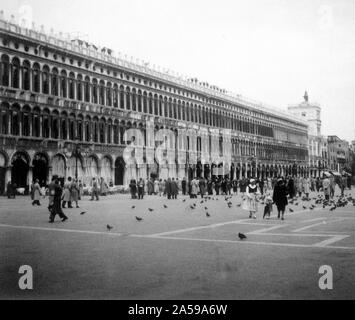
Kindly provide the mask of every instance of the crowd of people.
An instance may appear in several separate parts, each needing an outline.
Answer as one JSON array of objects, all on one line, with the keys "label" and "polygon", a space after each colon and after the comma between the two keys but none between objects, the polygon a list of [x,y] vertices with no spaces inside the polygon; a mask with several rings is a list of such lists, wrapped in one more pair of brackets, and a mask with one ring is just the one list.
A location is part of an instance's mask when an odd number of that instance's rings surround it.
[{"label": "crowd of people", "polygon": [[[308,200],[311,192],[323,192],[326,201],[334,197],[335,186],[339,185],[342,197],[346,188],[352,189],[347,177],[325,175],[321,178],[303,177],[284,177],[259,179],[255,178],[230,179],[226,177],[215,177],[208,179],[201,177],[194,177],[188,180],[185,176],[182,180],[177,178],[157,179],[152,178],[148,179],[131,180],[129,184],[131,199],[143,199],[145,195],[157,195],[169,199],[177,199],[179,194],[187,195],[191,198],[219,195],[232,196],[240,193],[243,201],[242,208],[249,212],[249,218],[256,218],[259,203],[264,204],[264,211],[263,218],[269,219],[275,204],[278,214],[278,218],[283,220],[288,201],[301,196]],[[66,182],[54,175],[51,182],[47,187],[41,187],[38,178],[30,185],[30,193],[33,205],[41,205],[41,199],[48,194],[49,199],[50,223],[58,213],[64,222],[67,218],[64,214],[63,209],[75,207],[79,209],[79,202],[84,192],[85,185],[78,179],[68,177]],[[90,199],[98,201],[100,196],[105,196],[110,188],[102,177],[98,179],[92,177]],[[7,190],[8,198],[14,198],[16,194],[15,189],[11,183]]]},{"label": "crowd of people", "polygon": [[227,177],[223,178],[206,179],[202,177],[195,177],[188,181],[185,177],[181,180],[172,178],[164,179],[149,179],[143,180],[141,177],[138,182],[131,180],[129,186],[132,199],[143,199],[144,195],[154,195],[165,196],[169,199],[177,199],[178,194],[187,195],[191,198],[203,197],[207,195],[224,195],[228,196],[241,194],[243,201],[242,208],[249,212],[249,218],[256,218],[259,203],[264,204],[264,211],[263,218],[269,219],[274,205],[276,206],[278,219],[284,220],[285,212],[288,200],[303,196],[305,199],[309,199],[310,193],[324,191],[325,200],[334,197],[335,185],[338,185],[343,196],[345,187],[351,189],[351,184],[348,184],[348,179],[331,176],[326,176],[314,178],[304,177],[278,177],[262,179],[246,178],[232,180]]}]

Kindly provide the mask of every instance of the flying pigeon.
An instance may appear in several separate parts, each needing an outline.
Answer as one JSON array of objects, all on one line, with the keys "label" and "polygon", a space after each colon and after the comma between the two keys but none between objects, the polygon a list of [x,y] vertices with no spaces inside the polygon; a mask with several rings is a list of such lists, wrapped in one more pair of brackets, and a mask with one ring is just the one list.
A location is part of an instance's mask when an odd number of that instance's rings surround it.
[{"label": "flying pigeon", "polygon": [[240,240],[246,239],[247,238],[246,235],[245,235],[242,233],[238,233],[238,236]]},{"label": "flying pigeon", "polygon": [[111,226],[107,224],[107,226],[106,226],[108,231],[109,231],[114,228],[112,227],[114,226]]},{"label": "flying pigeon", "polygon": [[143,218],[136,216],[135,217],[137,221],[142,221],[143,219]]},{"label": "flying pigeon", "polygon": [[79,214],[82,215],[83,215],[87,212],[85,211],[84,211]]}]

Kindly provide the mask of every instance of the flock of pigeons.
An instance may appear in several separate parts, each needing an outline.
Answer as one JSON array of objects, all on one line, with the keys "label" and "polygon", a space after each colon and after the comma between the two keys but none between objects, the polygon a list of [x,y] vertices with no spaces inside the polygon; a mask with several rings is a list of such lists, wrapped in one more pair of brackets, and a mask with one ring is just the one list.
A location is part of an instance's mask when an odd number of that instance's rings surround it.
[{"label": "flock of pigeons", "polygon": [[[352,205],[355,206],[355,200],[350,194],[341,196],[339,195],[332,199],[328,200],[322,195],[318,195],[317,197],[309,198],[304,196],[300,198],[296,197],[288,201],[290,205],[299,206],[301,199],[302,203],[302,207],[305,211],[306,209],[313,210],[318,206],[322,206],[323,209],[330,207],[329,210],[333,211],[340,207],[344,207],[348,205]],[[219,201],[219,198],[210,196],[206,196],[198,202],[204,208],[205,215],[208,219],[211,215],[208,211],[209,209],[206,204],[209,201]],[[232,208],[233,204],[231,200],[233,196],[225,196],[224,199],[228,208]],[[198,207],[197,202],[187,205],[186,210],[196,210]],[[240,240],[248,239],[246,235],[242,233],[237,233]],[[262,205],[265,204],[265,200],[266,196],[265,195],[259,198]],[[144,220],[143,217],[135,216],[136,221],[140,222]],[[107,231],[111,231],[114,227],[108,224],[106,225]],[[163,209],[168,209],[167,205],[163,203]],[[155,210],[152,208],[148,208],[149,213]],[[237,203],[235,207],[241,207],[241,203]],[[293,208],[289,208],[290,213],[294,212]],[[134,204],[131,208],[133,211],[136,207]],[[82,215],[86,213],[86,211],[79,213]],[[186,203],[186,198],[181,201]]]}]

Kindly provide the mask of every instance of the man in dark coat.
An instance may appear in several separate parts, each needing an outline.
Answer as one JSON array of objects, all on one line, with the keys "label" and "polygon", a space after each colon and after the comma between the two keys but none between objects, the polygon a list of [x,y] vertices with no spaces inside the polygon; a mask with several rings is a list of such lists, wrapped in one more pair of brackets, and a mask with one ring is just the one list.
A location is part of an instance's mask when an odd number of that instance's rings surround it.
[{"label": "man in dark coat", "polygon": [[291,177],[290,176],[287,186],[288,192],[291,199],[295,197],[296,193],[296,191],[293,178]]},{"label": "man in dark coat", "polygon": [[171,194],[173,199],[177,199],[178,191],[178,185],[177,181],[173,178],[172,177],[171,186]]},{"label": "man in dark coat", "polygon": [[206,185],[205,179],[202,176],[199,180],[199,186],[201,197],[202,199],[205,193]]},{"label": "man in dark coat", "polygon": [[274,188],[273,195],[273,202],[276,204],[278,212],[278,220],[280,217],[280,213],[281,215],[281,219],[284,220],[284,214],[286,206],[288,203],[287,198],[287,194],[288,194],[286,186],[284,180],[280,178],[277,182]]},{"label": "man in dark coat", "polygon": [[53,223],[56,215],[58,214],[62,221],[63,222],[69,218],[63,213],[61,205],[62,189],[59,184],[59,183],[58,179],[55,179],[54,182],[55,183],[54,188],[54,195],[53,204],[51,208],[51,211],[49,223]]},{"label": "man in dark coat", "polygon": [[182,181],[181,188],[182,186],[182,194],[185,195],[186,195],[186,190],[187,182],[185,176]]},{"label": "man in dark coat", "polygon": [[167,199],[171,199],[172,193],[172,183],[171,178],[168,178],[165,185],[165,194],[167,194]]}]

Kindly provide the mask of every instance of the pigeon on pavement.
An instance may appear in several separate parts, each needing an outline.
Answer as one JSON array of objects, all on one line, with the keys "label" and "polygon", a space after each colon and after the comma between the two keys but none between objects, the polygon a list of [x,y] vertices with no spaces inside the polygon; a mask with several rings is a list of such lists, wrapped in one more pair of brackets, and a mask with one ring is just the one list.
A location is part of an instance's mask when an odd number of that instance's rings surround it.
[{"label": "pigeon on pavement", "polygon": [[242,233],[238,233],[238,236],[240,240],[246,239],[247,238],[246,235],[245,235]]},{"label": "pigeon on pavement", "polygon": [[113,226],[110,226],[108,223],[107,226],[106,226],[108,231],[112,230],[113,228]]},{"label": "pigeon on pavement", "polygon": [[135,217],[137,221],[142,221],[143,219],[143,218],[136,216]]}]

